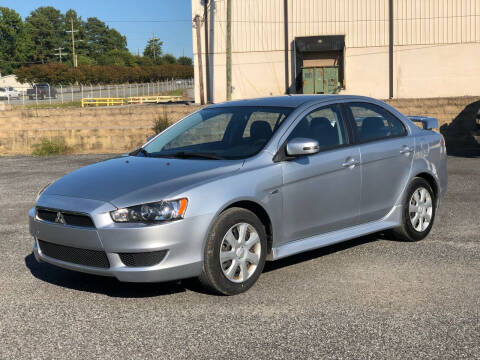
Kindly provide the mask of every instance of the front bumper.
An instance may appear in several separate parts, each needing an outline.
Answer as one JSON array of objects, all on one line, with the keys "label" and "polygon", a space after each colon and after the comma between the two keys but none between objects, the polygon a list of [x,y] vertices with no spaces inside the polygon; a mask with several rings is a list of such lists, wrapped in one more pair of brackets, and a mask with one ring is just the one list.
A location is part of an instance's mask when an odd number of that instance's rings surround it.
[{"label": "front bumper", "polygon": [[[90,200],[51,196],[41,196],[38,205],[46,208],[78,212],[89,214],[96,228],[85,228],[48,222],[38,219],[33,207],[29,213],[29,222],[30,232],[34,239],[33,251],[36,259],[40,262],[45,262],[72,270],[94,274],[114,277],[121,281],[130,282],[160,282],[199,276],[202,270],[204,241],[213,216],[204,215],[156,225],[130,224],[123,224],[113,223],[108,212],[116,208],[112,204]],[[39,244],[39,240],[53,244],[71,248],[92,250],[104,252],[108,259],[109,267],[88,266],[62,260],[46,255]],[[165,250],[166,254],[160,262],[152,266],[128,266],[123,263],[119,254],[126,253],[147,253]]]}]

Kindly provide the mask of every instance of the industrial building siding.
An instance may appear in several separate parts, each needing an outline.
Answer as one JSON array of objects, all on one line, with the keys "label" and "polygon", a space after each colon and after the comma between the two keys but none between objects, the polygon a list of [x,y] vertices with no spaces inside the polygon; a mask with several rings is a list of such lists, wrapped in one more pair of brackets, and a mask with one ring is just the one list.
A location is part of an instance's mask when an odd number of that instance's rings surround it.
[{"label": "industrial building siding", "polygon": [[[291,42],[296,36],[325,35],[346,35],[346,47],[354,48],[388,46],[388,0],[288,0],[289,12],[289,33]],[[394,0],[395,36],[395,45],[425,45],[448,44],[471,42],[480,42],[480,0]],[[243,52],[282,51],[284,47],[283,42],[283,0],[232,0],[232,52]],[[225,53],[226,13],[226,0],[217,1],[214,6],[215,37],[213,47],[215,53]],[[197,4],[193,12],[201,14],[203,9]]]},{"label": "industrial building siding", "polygon": [[[394,0],[394,97],[452,96],[473,95],[480,94],[480,63],[477,59],[480,51],[480,0]],[[295,38],[308,36],[345,35],[343,93],[360,94],[381,98],[388,98],[389,70],[388,53],[389,31],[389,0],[288,0],[288,70],[289,92],[298,91],[296,56],[293,52]],[[285,94],[284,39],[284,0],[232,0],[232,99],[261,96]],[[213,102],[224,101],[226,96],[226,0],[210,0],[209,20],[210,24],[210,78]],[[201,0],[192,0],[192,16],[204,14]],[[193,30],[194,61],[197,66],[196,34]],[[198,80],[196,86],[196,100],[199,100]],[[203,46],[204,29],[202,25],[201,32]],[[194,66],[197,81],[198,67]],[[205,54],[204,46],[201,52]]]}]

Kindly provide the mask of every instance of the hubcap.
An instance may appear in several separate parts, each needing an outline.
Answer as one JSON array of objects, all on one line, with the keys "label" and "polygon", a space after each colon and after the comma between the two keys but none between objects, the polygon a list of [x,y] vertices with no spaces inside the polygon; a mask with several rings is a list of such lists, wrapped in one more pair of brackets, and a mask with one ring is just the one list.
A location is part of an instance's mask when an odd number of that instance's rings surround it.
[{"label": "hubcap", "polygon": [[430,224],[432,218],[433,208],[432,199],[430,193],[424,187],[420,187],[413,193],[409,203],[409,211],[410,221],[414,229],[419,232],[422,232],[426,230]]},{"label": "hubcap", "polygon": [[254,274],[260,261],[261,249],[260,237],[254,227],[246,223],[238,223],[230,228],[225,235],[222,241],[220,251],[220,264],[223,272],[227,279],[233,282],[238,283],[244,282]]}]

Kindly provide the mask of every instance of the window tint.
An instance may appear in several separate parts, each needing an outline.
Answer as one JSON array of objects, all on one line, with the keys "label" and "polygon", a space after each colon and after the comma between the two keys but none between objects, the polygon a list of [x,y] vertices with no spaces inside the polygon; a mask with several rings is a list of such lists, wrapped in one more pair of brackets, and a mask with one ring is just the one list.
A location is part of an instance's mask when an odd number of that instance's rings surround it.
[{"label": "window tint", "polygon": [[360,141],[363,142],[395,136],[405,135],[406,131],[402,123],[392,115],[383,109],[373,104],[361,103],[355,103],[349,105],[356,124]]},{"label": "window tint", "polygon": [[189,153],[193,152],[200,153],[207,153],[223,159],[237,159],[249,157],[259,152],[271,138],[276,129],[292,110],[291,108],[275,107],[245,107],[230,107],[206,108],[188,116],[175,124],[144,147],[147,154],[140,152],[140,156],[167,157],[180,152]]},{"label": "window tint", "polygon": [[330,106],[315,110],[303,118],[289,136],[289,139],[298,138],[307,138],[317,140],[321,149],[325,149],[334,147],[345,144],[347,143],[346,132],[339,110],[336,106]]},{"label": "window tint", "polygon": [[[252,124],[254,129],[253,132],[255,132],[255,127],[259,127],[258,123],[254,125],[254,123],[259,122],[266,123],[270,128],[271,133],[282,123],[285,118],[285,114],[279,113],[281,114],[269,112],[258,111],[251,114],[245,127],[244,133],[243,134],[243,138],[247,138],[251,137],[251,132]],[[266,128],[263,124],[262,126]]]},{"label": "window tint", "polygon": [[[205,143],[209,143],[222,141],[226,130],[232,116],[231,112],[230,113],[220,114],[199,122],[194,126],[189,129],[165,145],[164,150],[166,150]],[[200,114],[193,115],[200,118]]]}]

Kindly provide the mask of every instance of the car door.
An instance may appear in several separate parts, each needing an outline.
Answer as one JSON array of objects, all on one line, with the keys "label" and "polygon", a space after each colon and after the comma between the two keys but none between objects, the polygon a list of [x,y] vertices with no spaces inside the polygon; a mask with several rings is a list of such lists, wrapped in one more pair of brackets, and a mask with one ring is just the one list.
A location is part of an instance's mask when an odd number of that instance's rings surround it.
[{"label": "car door", "polygon": [[363,223],[380,219],[390,211],[402,194],[409,180],[413,156],[414,142],[413,137],[409,136],[406,127],[399,119],[382,107],[374,104],[358,102],[348,104],[351,117],[354,121],[358,141],[360,146],[362,177],[362,184],[359,220]]},{"label": "car door", "polygon": [[284,144],[293,138],[308,138],[318,140],[320,147],[320,152],[312,155],[295,158],[282,162],[283,180],[282,194],[283,198],[283,233],[282,242],[298,240],[348,227],[356,224],[359,210],[361,173],[359,168],[360,154],[358,147],[351,144],[352,137],[338,105],[329,105],[306,111],[302,117],[290,128],[291,132],[287,132],[282,139]]}]

